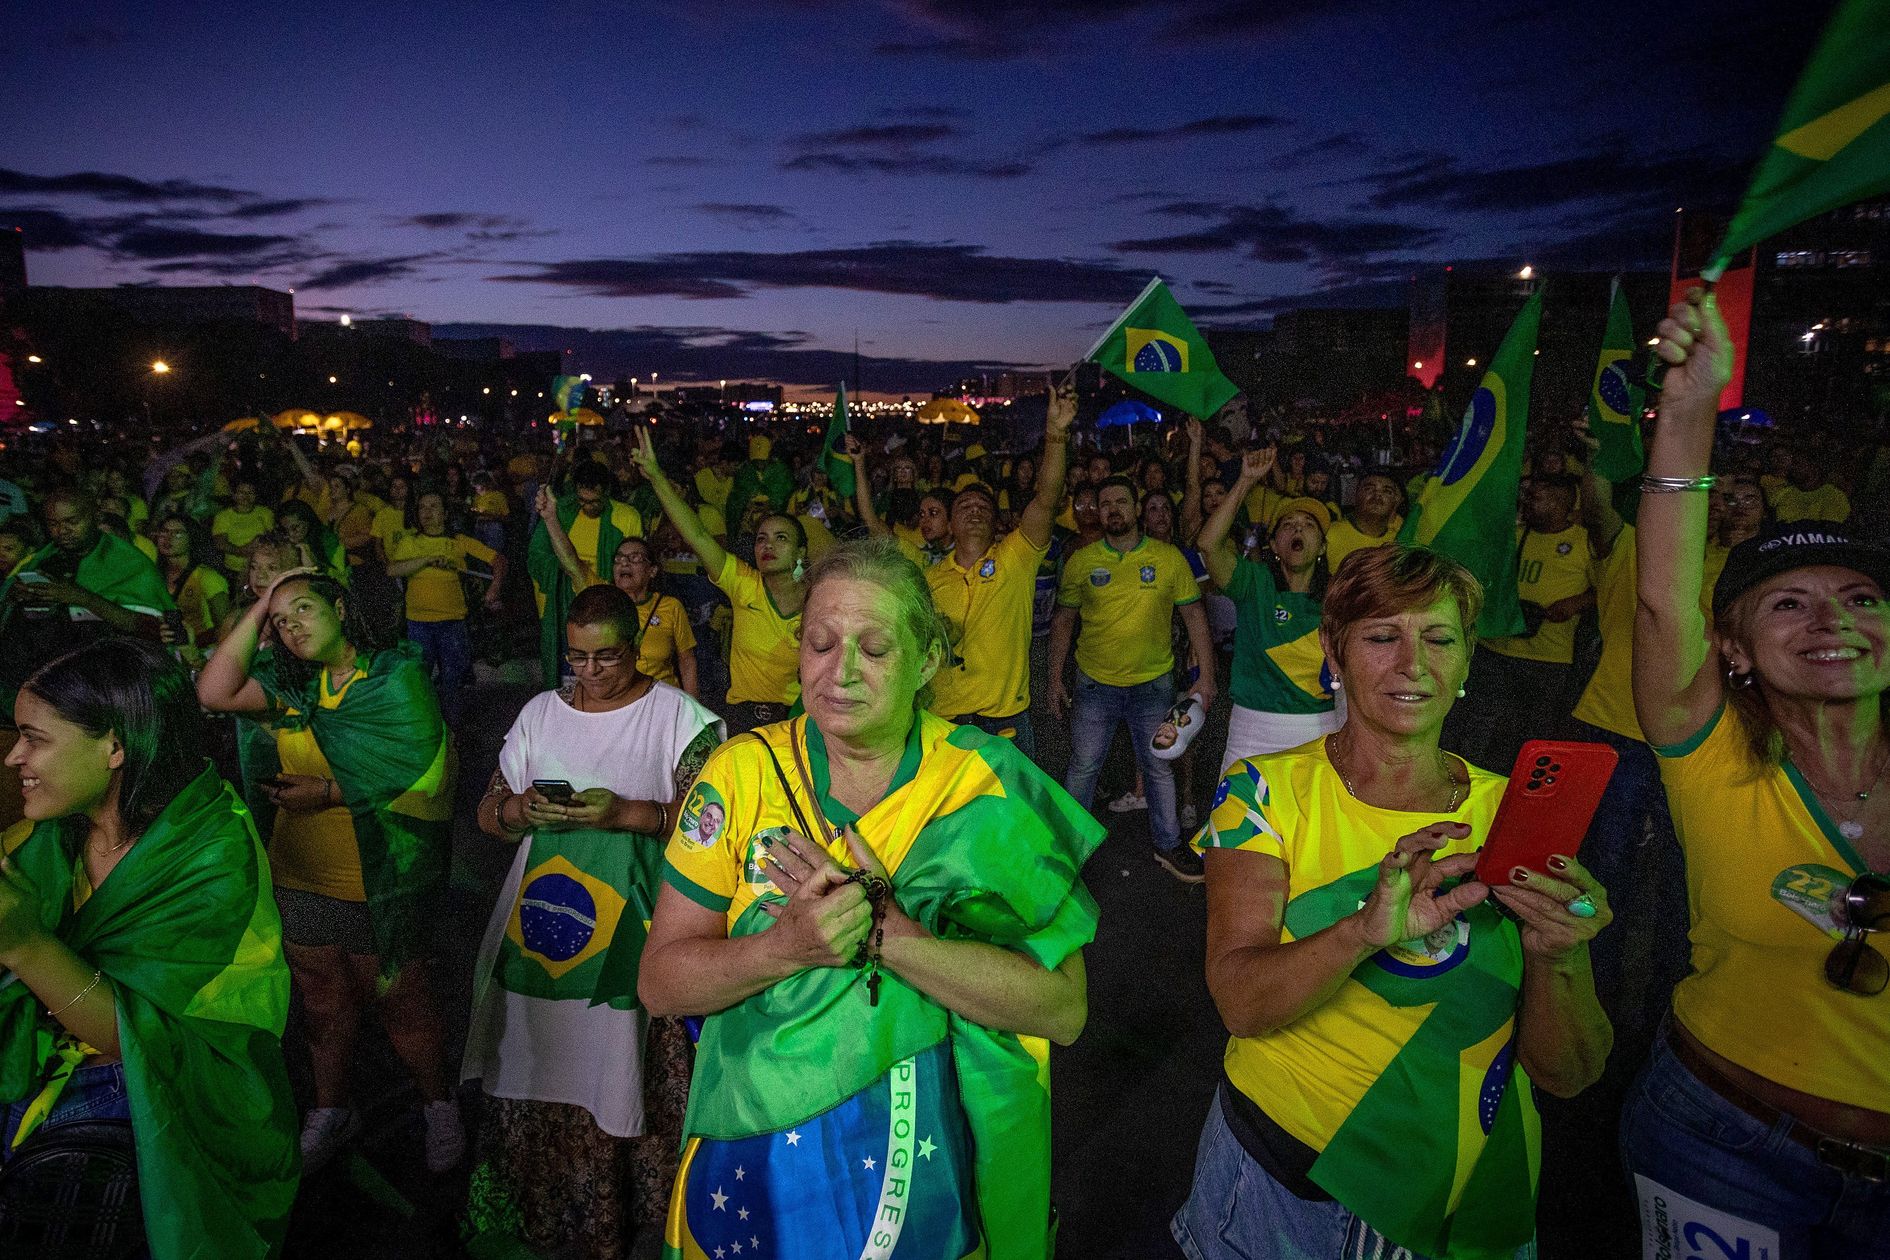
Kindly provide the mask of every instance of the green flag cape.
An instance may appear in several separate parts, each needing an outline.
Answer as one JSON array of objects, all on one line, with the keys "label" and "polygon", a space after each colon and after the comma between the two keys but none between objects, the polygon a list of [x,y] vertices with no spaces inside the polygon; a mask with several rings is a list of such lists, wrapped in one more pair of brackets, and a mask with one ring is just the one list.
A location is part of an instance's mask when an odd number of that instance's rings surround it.
[{"label": "green flag cape", "polygon": [[831,487],[850,505],[855,493],[855,465],[841,450],[841,437],[849,431],[850,426],[845,386],[843,382],[839,387],[821,453],[822,466]]},{"label": "green flag cape", "polygon": [[1205,421],[1240,391],[1220,370],[1210,349],[1164,283],[1157,277],[1084,355],[1142,392]]},{"label": "green flag cape", "polygon": [[1456,434],[1425,483],[1399,533],[1398,542],[1433,548],[1465,565],[1483,585],[1486,600],[1475,631],[1481,638],[1500,637],[1522,632],[1524,625],[1517,594],[1515,524],[1542,294],[1539,288],[1515,319],[1465,411]]},{"label": "green flag cape", "polygon": [[1635,346],[1626,297],[1617,278],[1612,286],[1609,316],[1586,411],[1587,422],[1600,445],[1594,456],[1595,473],[1610,482],[1622,483],[1640,472],[1645,462],[1639,423],[1644,391],[1630,377]]},{"label": "green flag cape", "polygon": [[[732,1140],[782,1130],[827,1111],[873,1084],[902,1061],[949,1040],[962,1106],[973,1142],[977,1205],[990,1260],[1046,1260],[1050,1252],[1050,1107],[1047,1048],[1039,1039],[993,1030],[953,1014],[889,971],[882,973],[878,1005],[869,1004],[864,972],[846,967],[805,970],[704,1021],[684,1135]],[[895,853],[890,872],[899,906],[934,934],[1010,947],[1053,969],[1093,938],[1098,912],[1081,879],[1080,868],[1105,838],[1105,829],[1007,740],[921,712],[919,769],[855,825],[877,853]],[[800,719],[757,730],[793,778],[793,739],[804,730],[815,791],[828,798],[825,749],[811,721]],[[775,922],[758,901],[748,907],[730,933],[738,937],[766,930]],[[825,798],[821,806],[834,826],[845,825],[852,815]],[[715,754],[763,756],[739,739]],[[903,856],[893,852],[894,837],[914,836]],[[763,791],[782,791],[769,770]],[[810,806],[797,784],[794,793],[806,813]]]},{"label": "green flag cape", "polygon": [[[532,581],[545,600],[540,627],[540,658],[545,686],[556,687],[560,677],[560,649],[566,616],[576,592],[553,552],[545,524],[537,522],[528,542],[527,567]],[[594,571],[608,581],[615,552],[625,537],[640,536],[640,522],[631,520],[629,507],[613,499],[599,521],[596,554],[591,558]],[[575,493],[557,501],[558,520],[567,533],[579,511]]]},{"label": "green flag cape", "polygon": [[794,490],[792,475],[782,462],[771,457],[764,461],[747,460],[733,474],[731,491],[725,506],[728,530],[732,534],[740,528],[741,521],[754,500],[765,497],[771,510],[780,511],[786,508]]},{"label": "green flag cape", "polygon": [[[34,883],[43,925],[83,959],[103,972],[114,994],[148,1243],[157,1260],[264,1256],[280,1246],[295,1194],[299,1167],[298,1122],[279,1046],[289,1001],[289,980],[267,863],[246,810],[207,762],[203,773],[175,797],[78,911],[72,909],[73,866],[85,833],[78,818],[18,826],[7,840],[22,839],[11,860]],[[0,1099],[32,1098],[43,1082],[61,1032],[32,992],[8,972],[0,983]]]},{"label": "green flag cape", "polygon": [[1715,280],[1741,251],[1808,218],[1890,190],[1890,0],[1845,0],[1833,18],[1792,94],[1772,145],[1759,163],[1750,186],[1707,275]]},{"label": "green flag cape", "polygon": [[441,719],[436,695],[416,644],[404,643],[358,660],[359,671],[340,706],[326,709],[319,704],[320,670],[307,679],[274,651],[259,655],[251,671],[276,708],[296,711],[270,717],[278,726],[308,726],[328,762],[353,821],[382,976],[389,981],[406,962],[422,955],[427,924],[423,917],[429,901],[445,884],[450,853],[450,818],[456,769],[450,736]]},{"label": "green flag cape", "polygon": [[[100,533],[97,545],[80,560],[73,580],[79,586],[121,607],[155,616],[174,608],[174,602],[156,566],[132,544],[110,534]],[[21,571],[37,571],[57,550],[48,546],[39,550],[21,567]]]}]

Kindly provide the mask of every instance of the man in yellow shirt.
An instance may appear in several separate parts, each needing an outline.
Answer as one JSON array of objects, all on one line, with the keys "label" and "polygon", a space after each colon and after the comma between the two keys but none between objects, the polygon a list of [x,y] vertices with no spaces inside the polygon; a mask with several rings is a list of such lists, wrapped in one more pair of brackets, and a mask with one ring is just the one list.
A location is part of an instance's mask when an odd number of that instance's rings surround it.
[{"label": "man in yellow shirt", "polygon": [[213,541],[222,553],[224,567],[232,574],[243,574],[247,568],[246,549],[252,539],[274,527],[274,513],[270,508],[259,503],[256,486],[249,480],[240,480],[233,486],[231,506],[218,511],[213,519],[212,528]]},{"label": "man in yellow shirt", "polygon": [[1818,520],[1842,523],[1848,519],[1852,509],[1847,495],[1838,487],[1830,483],[1820,460],[1814,451],[1802,448],[1792,453],[1788,479],[1768,489],[1767,496],[1777,521],[1782,524],[1802,520]]},{"label": "man in yellow shirt", "polygon": [[1353,511],[1335,522],[1326,536],[1326,555],[1329,571],[1336,573],[1345,558],[1354,551],[1394,542],[1404,519],[1399,514],[1402,492],[1396,480],[1381,469],[1362,473],[1355,488]]},{"label": "man in yellow shirt", "polygon": [[959,490],[951,500],[950,517],[954,550],[924,571],[936,606],[951,628],[952,655],[932,679],[934,711],[952,720],[1010,737],[1027,756],[1035,756],[1034,733],[1030,722],[1029,661],[1037,574],[1051,543],[1054,513],[1061,499],[1067,464],[1069,429],[1075,415],[1074,390],[1060,388],[1049,397],[1044,437],[1045,449],[1032,499],[1024,509],[1016,530],[994,542],[998,502],[989,487],[978,481]]},{"label": "man in yellow shirt", "polygon": [[[1103,538],[1076,551],[1065,564],[1051,631],[1049,669],[1052,713],[1071,722],[1072,755],[1064,786],[1086,809],[1091,805],[1099,772],[1118,725],[1126,722],[1147,798],[1156,859],[1185,883],[1203,880],[1201,859],[1183,845],[1179,832],[1172,762],[1155,757],[1150,741],[1176,701],[1171,633],[1174,610],[1180,610],[1198,677],[1188,689],[1207,710],[1214,700],[1214,656],[1198,584],[1184,555],[1173,546],[1141,534],[1134,486],[1126,477],[1111,476],[1096,491]],[[1063,677],[1074,637],[1078,681],[1074,700]]]}]

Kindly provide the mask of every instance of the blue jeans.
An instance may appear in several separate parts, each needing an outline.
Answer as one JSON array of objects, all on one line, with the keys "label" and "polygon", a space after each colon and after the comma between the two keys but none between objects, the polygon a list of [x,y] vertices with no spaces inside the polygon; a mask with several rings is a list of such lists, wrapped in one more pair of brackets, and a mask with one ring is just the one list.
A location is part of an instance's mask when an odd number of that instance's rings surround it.
[{"label": "blue jeans", "polygon": [[1620,1151],[1630,1179],[1637,1173],[1686,1198],[1779,1232],[1779,1260],[1821,1260],[1882,1255],[1890,1234],[1890,1181],[1871,1182],[1826,1167],[1813,1151],[1788,1138],[1789,1119],[1768,1125],[1721,1097],[1675,1058],[1664,1037],[1658,1041],[1623,1110]]},{"label": "blue jeans", "polygon": [[462,701],[461,690],[471,673],[472,653],[470,636],[466,622],[461,619],[429,622],[407,621],[407,637],[420,647],[426,669],[435,679],[443,719],[449,727],[457,723]]},{"label": "blue jeans", "polygon": [[1029,710],[1025,709],[1012,716],[995,718],[972,714],[955,717],[949,719],[960,725],[972,725],[988,733],[1009,738],[1024,756],[1034,761],[1036,756],[1033,727]]},{"label": "blue jeans", "polygon": [[1071,724],[1072,753],[1064,787],[1087,810],[1092,805],[1097,779],[1118,725],[1126,721],[1135,757],[1142,774],[1154,846],[1159,850],[1172,851],[1181,845],[1177,818],[1173,763],[1154,757],[1149,741],[1175,701],[1175,686],[1167,674],[1134,686],[1113,686],[1095,681],[1078,668]]},{"label": "blue jeans", "polygon": [[[1252,1159],[1229,1128],[1217,1094],[1200,1138],[1190,1197],[1170,1222],[1171,1234],[1189,1260],[1422,1260],[1422,1256],[1394,1244],[1336,1200],[1310,1201],[1296,1197]],[[1533,1242],[1515,1252],[1516,1260],[1534,1260],[1536,1249]]]},{"label": "blue jeans", "polygon": [[[87,1121],[114,1120],[129,1121],[130,1113],[122,1063],[113,1062],[79,1067],[73,1071],[51,1112],[27,1140],[31,1141],[39,1135],[69,1124]],[[13,1138],[28,1107],[39,1092],[36,1088],[29,1096],[4,1106],[0,1113],[0,1165],[4,1165],[12,1154]]]}]

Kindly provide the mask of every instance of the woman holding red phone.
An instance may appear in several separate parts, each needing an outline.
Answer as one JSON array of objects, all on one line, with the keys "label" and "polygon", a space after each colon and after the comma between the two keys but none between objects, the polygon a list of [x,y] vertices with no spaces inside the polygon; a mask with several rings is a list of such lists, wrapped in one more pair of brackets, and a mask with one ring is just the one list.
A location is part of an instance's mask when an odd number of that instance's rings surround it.
[{"label": "woman holding red phone", "polygon": [[1204,855],[1209,906],[1206,980],[1230,1035],[1223,1080],[1199,1144],[1193,1191],[1170,1228],[1191,1260],[1330,1260],[1361,1255],[1532,1257],[1539,1130],[1529,1084],[1569,1097],[1598,1079],[1613,1037],[1594,993],[1587,943],[1610,920],[1604,890],[1571,856],[1551,856],[1544,872],[1516,867],[1496,889],[1469,878],[1507,782],[1440,749],[1442,722],[1465,686],[1482,588],[1460,564],[1427,549],[1390,545],[1353,554],[1326,590],[1321,635],[1330,673],[1349,701],[1339,731],[1292,750],[1236,761],[1223,778],[1208,824],[1195,842]]},{"label": "woman holding red phone", "polygon": [[1642,1202],[1692,1200],[1716,1218],[1706,1224],[1731,1247],[1783,1257],[1881,1254],[1890,1226],[1890,968],[1877,933],[1890,929],[1890,746],[1884,698],[1890,690],[1890,550],[1851,541],[1841,524],[1807,520],[1769,529],[1731,549],[1712,591],[1710,632],[1700,609],[1712,448],[1719,395],[1730,376],[1734,348],[1713,296],[1695,290],[1660,324],[1657,353],[1668,365],[1643,488],[1633,684],[1640,725],[1657,752],[1687,870],[1693,971],[1676,989],[1669,1023],[1623,1114],[1622,1149]]}]

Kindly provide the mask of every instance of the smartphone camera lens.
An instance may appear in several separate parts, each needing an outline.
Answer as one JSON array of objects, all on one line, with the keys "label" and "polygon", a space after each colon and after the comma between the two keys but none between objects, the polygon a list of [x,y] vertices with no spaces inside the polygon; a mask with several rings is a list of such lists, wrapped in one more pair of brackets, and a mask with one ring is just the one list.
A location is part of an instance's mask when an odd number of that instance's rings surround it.
[{"label": "smartphone camera lens", "polygon": [[1544,755],[1538,757],[1535,762],[1536,766],[1540,767],[1549,765],[1551,761],[1550,756]]}]

